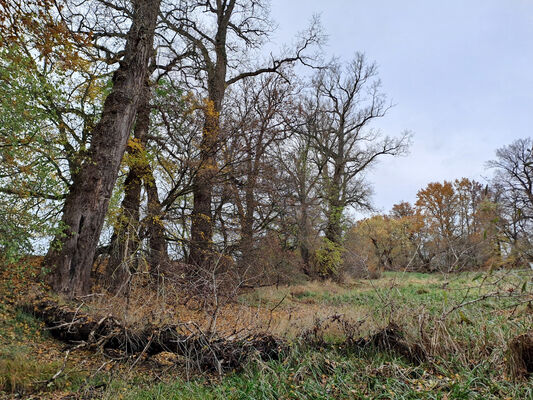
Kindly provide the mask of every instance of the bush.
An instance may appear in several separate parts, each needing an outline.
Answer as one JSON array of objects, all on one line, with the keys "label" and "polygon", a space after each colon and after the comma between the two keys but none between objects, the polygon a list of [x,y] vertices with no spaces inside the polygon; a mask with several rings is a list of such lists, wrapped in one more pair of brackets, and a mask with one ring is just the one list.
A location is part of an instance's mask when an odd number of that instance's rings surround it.
[{"label": "bush", "polygon": [[326,238],[323,238],[321,245],[316,251],[314,257],[315,267],[319,275],[324,278],[327,277],[338,277],[341,271],[341,268],[343,264],[343,255],[344,249],[341,245],[337,244]]}]

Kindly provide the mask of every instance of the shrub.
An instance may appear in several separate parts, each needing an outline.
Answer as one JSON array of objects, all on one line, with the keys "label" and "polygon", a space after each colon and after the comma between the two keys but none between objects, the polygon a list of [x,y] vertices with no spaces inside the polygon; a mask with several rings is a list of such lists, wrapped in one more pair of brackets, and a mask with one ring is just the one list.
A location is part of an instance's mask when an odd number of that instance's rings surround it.
[{"label": "shrub", "polygon": [[343,264],[343,255],[344,249],[341,245],[337,244],[326,238],[323,238],[321,245],[315,252],[315,267],[318,273],[322,277],[338,277],[341,271],[341,268]]}]

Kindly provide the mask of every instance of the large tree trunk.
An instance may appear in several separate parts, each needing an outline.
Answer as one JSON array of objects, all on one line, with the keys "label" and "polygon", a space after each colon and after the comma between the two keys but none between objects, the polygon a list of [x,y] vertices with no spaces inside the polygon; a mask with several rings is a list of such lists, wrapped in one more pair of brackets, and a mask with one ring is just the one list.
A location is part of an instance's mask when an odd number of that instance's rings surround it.
[{"label": "large tree trunk", "polygon": [[210,266],[213,256],[212,240],[213,233],[212,192],[217,171],[216,157],[217,147],[220,131],[220,114],[225,93],[227,64],[226,43],[228,24],[235,2],[229,6],[228,14],[219,19],[215,42],[216,61],[213,67],[208,70],[208,98],[205,105],[204,116],[204,124],[200,149],[200,165],[193,182],[193,210],[191,218],[191,242],[188,263],[194,265],[204,267]]},{"label": "large tree trunk", "polygon": [[133,21],[127,36],[124,57],[113,77],[113,89],[105,101],[101,120],[94,129],[90,148],[87,157],[75,179],[64,206],[62,222],[65,227],[64,234],[56,237],[49,250],[46,262],[54,269],[51,278],[52,287],[57,291],[72,296],[89,293],[90,287],[90,274],[96,249],[111,195],[137,110],[139,99],[146,78],[149,60],[152,53],[154,32],[159,8],[160,0],[133,0]]},{"label": "large tree trunk", "polygon": [[327,211],[327,225],[325,234],[327,239],[336,244],[341,244],[342,240],[342,225],[341,227],[343,213],[344,209],[341,198],[340,182],[339,182],[334,178],[330,186],[329,191]]},{"label": "large tree trunk", "polygon": [[141,192],[143,177],[146,172],[147,164],[144,155],[150,121],[150,87],[146,81],[138,108],[134,132],[134,141],[128,149],[128,152],[131,156],[131,163],[124,187],[124,198],[121,205],[121,213],[119,217],[111,240],[110,253],[110,258],[106,268],[106,275],[108,288],[115,293],[119,292],[125,285],[135,267],[134,259],[141,243],[139,235],[139,227]]},{"label": "large tree trunk", "polygon": [[193,183],[193,210],[191,218],[191,243],[188,262],[190,264],[202,267],[208,265],[213,255],[212,245],[213,227],[212,202],[212,193],[215,177],[217,172],[216,157],[216,150],[220,127],[219,113],[221,108],[221,99],[209,100],[206,106],[202,140],[200,150],[200,165]]}]

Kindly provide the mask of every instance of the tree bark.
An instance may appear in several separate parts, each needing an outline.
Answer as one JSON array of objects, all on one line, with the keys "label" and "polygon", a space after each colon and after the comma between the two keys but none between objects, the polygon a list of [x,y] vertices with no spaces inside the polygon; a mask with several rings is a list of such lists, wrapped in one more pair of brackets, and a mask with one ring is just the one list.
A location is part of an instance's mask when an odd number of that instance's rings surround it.
[{"label": "tree bark", "polygon": [[145,189],[147,193],[147,200],[148,204],[147,211],[147,231],[149,239],[149,251],[148,262],[152,270],[163,271],[170,262],[165,234],[165,228],[162,221],[163,217],[163,212],[162,205],[160,201],[155,180],[152,170],[149,165],[144,175],[145,183]]},{"label": "tree bark", "polygon": [[327,203],[327,225],[325,234],[327,239],[336,244],[340,245],[342,241],[342,218],[344,210],[344,205],[341,197],[342,195],[341,191],[342,167],[336,164],[333,176],[327,188],[328,192]]},{"label": "tree bark", "polygon": [[134,0],[132,24],[127,35],[124,57],[113,77],[113,89],[105,101],[101,119],[94,129],[90,150],[77,175],[64,205],[62,222],[65,228],[62,235],[58,235],[52,244],[47,255],[46,263],[53,268],[51,282],[54,289],[71,297],[88,293],[90,289],[90,274],[96,249],[111,195],[137,110],[138,103],[146,77],[150,58],[152,54],[154,32],[161,0]]},{"label": "tree bark", "polygon": [[193,210],[191,218],[191,243],[188,263],[199,267],[208,265],[212,256],[213,217],[212,212],[212,191],[217,170],[216,159],[216,150],[220,127],[220,113],[224,89],[218,88],[219,85],[225,86],[225,65],[222,75],[212,84],[218,86],[212,89],[204,111],[204,123],[202,139],[200,150],[200,165],[193,183]]},{"label": "tree bark", "polygon": [[133,157],[124,186],[124,198],[121,205],[121,212],[111,240],[110,253],[110,258],[106,268],[107,287],[116,294],[123,288],[129,278],[131,271],[135,269],[134,256],[137,252],[141,243],[139,235],[139,225],[142,181],[147,169],[146,160],[142,157],[145,149],[150,121],[150,100],[151,94],[149,84],[146,81],[137,112],[137,116],[134,131],[134,143],[128,148],[128,152]]},{"label": "tree bark", "polygon": [[216,61],[212,64],[208,61],[208,97],[206,101],[204,113],[204,123],[200,153],[200,165],[193,183],[193,210],[191,218],[191,243],[188,262],[193,265],[200,266],[208,266],[213,255],[212,242],[213,230],[212,193],[217,166],[216,161],[217,144],[220,131],[220,114],[226,89],[227,55],[226,42],[229,23],[236,2],[232,0],[227,4],[219,5],[217,16],[217,30],[214,40]]},{"label": "tree bark", "polygon": [[301,199],[301,214],[298,220],[298,230],[299,228],[298,243],[300,253],[303,263],[303,271],[307,276],[311,276],[311,261],[310,238],[310,226],[308,212],[308,208],[307,199]]}]

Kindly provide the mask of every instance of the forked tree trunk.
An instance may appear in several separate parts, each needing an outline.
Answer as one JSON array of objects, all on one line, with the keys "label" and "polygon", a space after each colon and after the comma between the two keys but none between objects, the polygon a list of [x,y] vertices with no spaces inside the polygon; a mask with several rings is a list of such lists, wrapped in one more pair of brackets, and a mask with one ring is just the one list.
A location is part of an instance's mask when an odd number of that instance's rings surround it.
[{"label": "forked tree trunk", "polygon": [[146,78],[149,60],[152,53],[154,32],[161,0],[134,0],[132,24],[127,35],[124,57],[113,77],[113,89],[105,101],[101,119],[94,129],[89,152],[77,175],[64,205],[62,222],[64,226],[64,234],[56,237],[48,252],[46,262],[53,270],[51,281],[54,290],[72,296],[89,293],[90,287],[90,275],[93,260],[111,195],[136,113],[140,95]]}]

